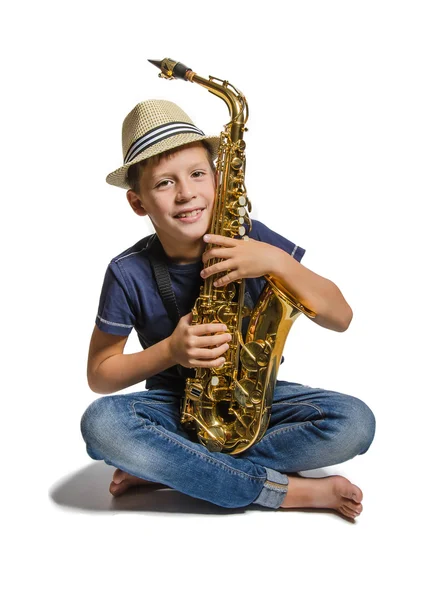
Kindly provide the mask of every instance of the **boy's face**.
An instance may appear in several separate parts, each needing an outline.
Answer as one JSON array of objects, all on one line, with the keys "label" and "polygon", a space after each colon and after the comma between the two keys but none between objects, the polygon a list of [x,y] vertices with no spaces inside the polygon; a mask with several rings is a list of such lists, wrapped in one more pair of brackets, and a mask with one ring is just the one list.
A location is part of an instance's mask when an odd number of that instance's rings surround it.
[{"label": "boy's face", "polygon": [[200,257],[205,245],[202,238],[209,228],[211,221],[215,190],[215,175],[209,163],[207,151],[202,144],[198,143],[179,150],[170,156],[164,157],[156,164],[148,163],[142,170],[138,194],[129,189],[127,197],[136,214],[149,216],[168,256],[179,261],[196,259]]}]

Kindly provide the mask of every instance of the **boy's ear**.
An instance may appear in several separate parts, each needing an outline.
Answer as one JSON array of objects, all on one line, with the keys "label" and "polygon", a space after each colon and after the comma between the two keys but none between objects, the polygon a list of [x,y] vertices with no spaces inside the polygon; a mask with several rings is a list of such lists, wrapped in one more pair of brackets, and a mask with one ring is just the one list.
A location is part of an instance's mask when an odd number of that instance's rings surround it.
[{"label": "boy's ear", "polygon": [[146,216],[147,214],[141,203],[141,200],[139,196],[131,189],[127,191],[126,196],[129,203],[135,213],[140,216]]}]

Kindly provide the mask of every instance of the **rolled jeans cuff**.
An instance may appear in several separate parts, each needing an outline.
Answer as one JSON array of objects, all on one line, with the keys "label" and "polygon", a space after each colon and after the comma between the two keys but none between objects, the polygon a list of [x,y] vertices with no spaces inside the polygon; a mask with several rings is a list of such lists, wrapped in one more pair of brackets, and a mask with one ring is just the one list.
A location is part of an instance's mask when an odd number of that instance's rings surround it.
[{"label": "rolled jeans cuff", "polygon": [[259,495],[253,503],[254,504],[258,504],[262,506],[275,509],[280,507],[286,495],[288,488],[288,477],[285,475],[266,467],[266,480],[262,489]]}]

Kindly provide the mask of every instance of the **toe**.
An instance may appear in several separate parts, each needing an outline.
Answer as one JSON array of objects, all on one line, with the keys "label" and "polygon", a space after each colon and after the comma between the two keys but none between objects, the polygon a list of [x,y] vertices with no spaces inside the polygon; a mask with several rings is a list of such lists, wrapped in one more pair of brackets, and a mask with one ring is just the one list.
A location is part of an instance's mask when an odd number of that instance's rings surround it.
[{"label": "toe", "polygon": [[345,516],[351,519],[355,519],[358,515],[358,513],[347,506],[345,505],[344,505],[340,507],[340,512]]},{"label": "toe", "polygon": [[351,500],[344,500],[342,504],[344,506],[348,509],[358,514],[362,513],[363,507],[361,503],[357,503]]},{"label": "toe", "polygon": [[356,502],[357,503],[361,503],[363,499],[363,495],[362,491],[358,488],[356,488],[356,491],[352,493],[352,500]]},{"label": "toe", "polygon": [[118,496],[122,494],[125,490],[127,486],[122,484],[114,483],[116,482],[112,481],[109,487],[109,489],[110,493],[114,496]]},{"label": "toe", "polygon": [[114,473],[113,476],[113,482],[117,484],[119,484],[125,479],[126,475],[126,473],[120,469],[118,468],[117,468]]},{"label": "toe", "polygon": [[342,491],[342,495],[343,497],[351,500],[358,504],[362,502],[363,496],[362,490],[355,485],[351,484],[351,485],[347,487]]}]

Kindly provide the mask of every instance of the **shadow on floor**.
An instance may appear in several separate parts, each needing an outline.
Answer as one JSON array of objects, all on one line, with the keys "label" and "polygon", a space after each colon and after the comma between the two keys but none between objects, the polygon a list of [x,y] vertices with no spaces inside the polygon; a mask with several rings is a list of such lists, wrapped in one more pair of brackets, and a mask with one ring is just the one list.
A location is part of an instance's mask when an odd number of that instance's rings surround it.
[{"label": "shadow on floor", "polygon": [[[108,492],[114,469],[102,462],[95,462],[62,479],[49,490],[49,495],[53,502],[61,507],[83,511],[91,511],[114,512],[133,511],[167,513],[217,515],[241,514],[247,510],[244,508],[227,509],[202,500],[193,498],[171,489],[160,489],[156,486],[143,486],[130,489],[117,499]],[[255,506],[255,510],[270,510],[259,506]],[[252,504],[249,509],[253,508]]]},{"label": "shadow on floor", "polygon": [[[226,509],[203,500],[197,499],[168,488],[159,489],[158,484],[154,486],[143,486],[130,489],[121,496],[116,498],[109,493],[109,485],[112,479],[114,468],[101,461],[93,463],[64,478],[52,486],[49,492],[50,499],[60,507],[73,510],[94,512],[143,512],[207,515],[239,515],[249,511],[271,511],[271,509],[253,504],[246,507]],[[285,509],[285,512],[304,512],[327,513],[339,517],[335,511],[327,509],[300,509]],[[311,471],[303,472],[303,476],[316,477],[326,477],[329,473],[323,469],[317,469]]]}]

